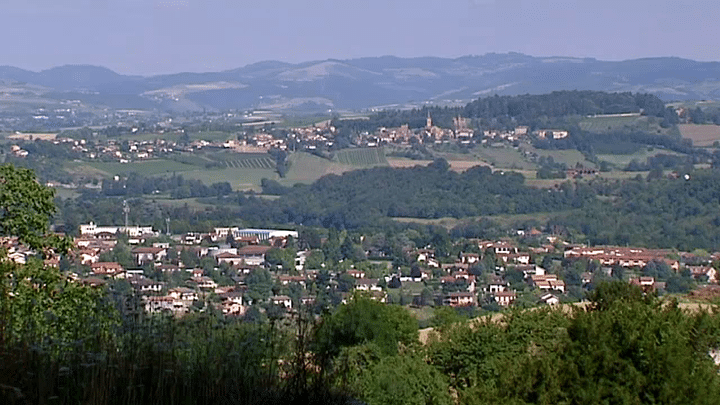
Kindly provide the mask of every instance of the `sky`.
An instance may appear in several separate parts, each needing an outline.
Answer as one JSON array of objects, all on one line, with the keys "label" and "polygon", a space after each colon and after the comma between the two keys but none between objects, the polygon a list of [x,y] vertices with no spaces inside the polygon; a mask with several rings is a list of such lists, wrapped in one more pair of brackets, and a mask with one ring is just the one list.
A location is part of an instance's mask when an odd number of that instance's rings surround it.
[{"label": "sky", "polygon": [[720,24],[716,20],[720,13],[720,0],[344,0],[2,0],[0,19],[0,65],[8,65],[36,71],[66,64],[89,64],[107,67],[119,73],[145,75],[185,72],[223,71],[266,60],[276,60],[294,63],[316,60],[392,55],[403,57],[433,56],[452,57],[490,53],[519,52],[535,56],[566,56],[616,60],[661,56],[675,56],[703,61],[720,61]]}]

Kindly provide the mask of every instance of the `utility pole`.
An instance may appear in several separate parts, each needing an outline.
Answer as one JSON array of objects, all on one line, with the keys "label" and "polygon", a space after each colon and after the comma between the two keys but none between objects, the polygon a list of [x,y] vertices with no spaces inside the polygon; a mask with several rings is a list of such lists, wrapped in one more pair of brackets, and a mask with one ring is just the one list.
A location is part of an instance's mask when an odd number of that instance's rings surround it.
[{"label": "utility pole", "polygon": [[130,209],[127,203],[127,200],[123,200],[123,208],[124,216],[125,232],[127,233],[129,225],[128,219],[128,215],[130,211]]}]

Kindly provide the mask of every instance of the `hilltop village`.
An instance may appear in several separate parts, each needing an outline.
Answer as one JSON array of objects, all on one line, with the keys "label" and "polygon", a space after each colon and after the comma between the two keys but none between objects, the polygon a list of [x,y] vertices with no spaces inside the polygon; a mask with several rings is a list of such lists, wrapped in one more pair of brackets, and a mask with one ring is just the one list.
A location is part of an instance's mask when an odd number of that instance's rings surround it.
[{"label": "hilltop village", "polygon": [[[187,135],[188,130],[179,125],[174,125],[169,122],[158,122],[155,126],[145,127],[135,122],[126,122],[120,127],[114,127],[117,134],[109,135],[104,139],[100,139],[101,132],[88,130],[67,131],[56,134],[18,133],[7,135],[11,155],[21,158],[27,157],[32,152],[24,148],[24,142],[44,141],[63,148],[71,157],[91,161],[100,161],[126,163],[164,157],[174,154],[199,152],[209,150],[225,150],[240,153],[266,153],[273,150],[288,151],[304,150],[310,152],[335,148],[338,131],[331,121],[324,121],[310,126],[279,129],[267,127],[251,128],[227,134],[223,139],[190,139]],[[465,145],[501,142],[515,142],[531,136],[538,139],[564,139],[569,135],[569,130],[553,129],[538,129],[533,131],[527,126],[519,126],[510,130],[484,130],[479,133],[472,129],[468,119],[460,116],[453,118],[453,128],[442,128],[433,124],[432,118],[429,113],[425,127],[412,129],[407,125],[392,128],[380,127],[374,132],[362,131],[351,138],[351,146],[366,147],[394,146],[407,148],[416,144],[454,144]],[[115,139],[120,135],[130,137],[142,137],[145,139]]]},{"label": "hilltop village", "polygon": [[[353,252],[354,258],[334,262],[328,258],[333,248],[346,249],[349,244],[323,237],[319,249],[308,249],[305,236],[295,231],[230,227],[215,228],[211,233],[192,232],[181,235],[162,235],[151,227],[125,226],[99,226],[92,223],[81,225],[70,256],[45,259],[46,264],[60,269],[78,283],[120,290],[122,284],[131,286],[127,301],[129,310],[140,308],[149,313],[168,313],[178,316],[195,311],[204,311],[211,307],[228,315],[240,316],[278,309],[288,314],[302,307],[321,309],[344,303],[355,293],[366,294],[379,301],[416,307],[439,306],[496,311],[506,307],[548,305],[580,300],[592,285],[602,279],[619,279],[641,286],[646,292],[686,292],[697,286],[716,284],[720,253],[692,252],[612,246],[587,246],[569,243],[556,236],[533,229],[517,231],[517,237],[500,240],[461,239],[453,243],[464,248],[455,256],[440,258],[433,246],[404,250],[402,260],[390,260],[384,252],[368,251]],[[36,254],[12,239],[5,239],[9,259],[23,264]]]}]

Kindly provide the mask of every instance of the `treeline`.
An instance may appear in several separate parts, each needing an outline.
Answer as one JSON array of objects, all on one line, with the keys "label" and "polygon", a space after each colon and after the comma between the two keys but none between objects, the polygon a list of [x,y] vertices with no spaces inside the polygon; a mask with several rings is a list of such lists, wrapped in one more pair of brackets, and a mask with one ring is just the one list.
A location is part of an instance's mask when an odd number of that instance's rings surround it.
[{"label": "treeline", "polygon": [[366,120],[334,120],[332,124],[342,132],[351,132],[374,131],[380,127],[398,127],[407,123],[410,128],[420,128],[425,126],[428,113],[432,116],[434,124],[443,127],[452,127],[454,117],[460,116],[471,119],[476,128],[512,129],[519,125],[527,125],[534,128],[542,126],[547,128],[566,124],[566,116],[582,116],[602,114],[636,113],[663,118],[664,124],[669,126],[677,122],[677,116],[672,109],[666,109],[663,101],[654,95],[638,93],[610,93],[595,91],[558,91],[541,95],[495,96],[477,99],[463,107],[424,107],[420,109],[404,110],[387,110],[374,113]]},{"label": "treeline", "polygon": [[586,154],[631,154],[649,146],[662,148],[680,153],[704,155],[706,152],[693,148],[691,140],[682,138],[678,136],[661,135],[638,131],[614,131],[606,133],[596,133],[574,130],[571,136],[557,140],[539,139],[532,141],[535,147],[543,149],[576,149]]},{"label": "treeline", "polygon": [[564,229],[567,235],[594,245],[631,245],[664,248],[675,248],[690,251],[698,248],[716,250],[720,247],[720,172],[713,170],[687,172],[677,179],[660,178],[650,181],[640,178],[611,183],[598,181],[592,186],[601,198],[590,201],[580,210],[575,211],[572,215],[560,215],[548,221],[548,227],[557,230]]},{"label": "treeline", "polygon": [[427,166],[401,169],[377,168],[349,172],[339,176],[334,175],[326,176],[308,186],[296,186],[289,190],[271,182],[264,182],[265,191],[283,194],[283,198],[273,201],[252,198],[241,201],[241,216],[277,222],[339,228],[357,228],[386,217],[411,217],[422,218],[461,217],[506,214],[521,214],[578,208],[594,197],[591,190],[581,184],[566,184],[556,190],[543,190],[525,186],[523,175],[512,172],[492,172],[490,168],[477,166],[462,173],[450,171],[448,163],[442,158]]},{"label": "treeline", "polygon": [[201,180],[185,179],[182,175],[173,174],[172,176],[146,177],[133,172],[117,180],[109,179],[102,182],[101,194],[105,196],[136,196],[156,194],[170,194],[171,198],[178,199],[201,197],[216,197],[228,195],[232,193],[232,186],[227,182],[218,182],[208,186],[204,184]]}]

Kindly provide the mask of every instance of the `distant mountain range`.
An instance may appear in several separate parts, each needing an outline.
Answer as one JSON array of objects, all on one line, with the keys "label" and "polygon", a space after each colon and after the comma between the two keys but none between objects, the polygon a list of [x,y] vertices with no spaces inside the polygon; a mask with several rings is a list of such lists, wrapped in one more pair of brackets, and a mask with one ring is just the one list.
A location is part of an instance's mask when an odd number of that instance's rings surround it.
[{"label": "distant mountain range", "polygon": [[651,58],[612,62],[586,58],[556,57],[535,57],[517,53],[462,57],[453,59],[429,57],[415,58],[401,58],[390,56],[344,60],[327,60],[293,64],[274,61],[262,62],[223,72],[183,73],[147,77],[122,75],[105,68],[85,65],[70,65],[34,72],[8,66],[0,66],[0,103],[4,91],[18,98],[18,88],[31,87],[33,96],[56,100],[79,100],[89,104],[114,108],[136,108],[165,110],[242,109],[305,110],[355,110],[379,107],[402,107],[425,104],[456,104],[495,94],[506,95],[547,93],[556,90],[588,90],[645,92],[654,94],[667,101],[678,100],[720,99],[720,62],[700,62],[673,57]]}]

